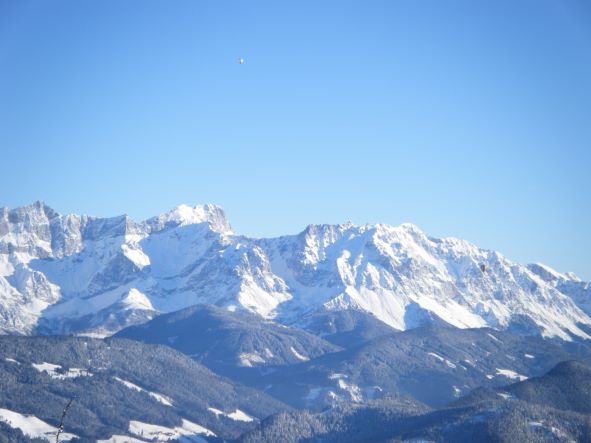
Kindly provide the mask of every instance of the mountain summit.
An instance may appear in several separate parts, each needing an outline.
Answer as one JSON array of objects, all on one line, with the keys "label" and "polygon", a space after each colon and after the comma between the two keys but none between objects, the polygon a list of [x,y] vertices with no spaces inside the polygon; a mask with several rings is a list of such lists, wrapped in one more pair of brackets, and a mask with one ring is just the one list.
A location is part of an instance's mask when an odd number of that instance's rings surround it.
[{"label": "mountain summit", "polygon": [[160,313],[170,312],[197,304],[212,304],[231,310],[245,310],[280,323],[302,325],[335,311],[354,310],[368,313],[395,329],[404,330],[440,321],[459,328],[487,327],[566,340],[591,337],[591,285],[570,274],[562,274],[540,264],[526,266],[510,261],[498,252],[481,249],[466,241],[453,238],[431,238],[414,225],[311,225],[299,234],[259,240],[235,234],[222,209],[214,205],[181,206],[140,223],[125,216],[106,218],[59,214],[41,202],[14,209],[0,209],[0,331],[12,334],[51,333],[78,333],[108,335],[130,325],[142,323]]}]

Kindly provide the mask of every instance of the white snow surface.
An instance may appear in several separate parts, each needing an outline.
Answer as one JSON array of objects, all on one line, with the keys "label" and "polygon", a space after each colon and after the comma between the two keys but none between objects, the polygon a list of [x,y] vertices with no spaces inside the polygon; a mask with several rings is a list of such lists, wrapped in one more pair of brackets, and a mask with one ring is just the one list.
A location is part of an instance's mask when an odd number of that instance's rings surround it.
[{"label": "white snow surface", "polygon": [[146,443],[146,440],[141,440],[134,437],[129,436],[125,435],[114,434],[109,438],[107,439],[97,440],[97,443]]},{"label": "white snow surface", "polygon": [[304,361],[308,361],[309,359],[308,357],[301,354],[293,347],[290,347],[290,349],[293,355],[299,360]]},{"label": "white snow surface", "polygon": [[433,352],[428,352],[428,356],[429,355],[444,363],[449,367],[453,369],[455,369],[457,366],[453,363],[447,359]]},{"label": "white snow surface", "polygon": [[238,409],[236,409],[236,410],[226,415],[230,418],[236,421],[249,422],[255,421],[253,420],[255,419],[244,412]]},{"label": "white snow surface", "polygon": [[497,342],[502,343],[501,340],[500,340],[492,334],[489,333],[486,335],[492,339]]},{"label": "white snow surface", "polygon": [[33,362],[32,366],[38,371],[47,373],[51,378],[63,380],[64,379],[82,377],[89,377],[94,375],[86,370],[78,368],[70,368],[62,372],[57,372],[62,369],[62,366],[45,362],[37,364]]},{"label": "white snow surface", "polygon": [[238,409],[234,410],[233,412],[227,413],[219,409],[211,407],[208,407],[208,410],[217,416],[215,417],[224,416],[236,421],[249,422],[256,420],[256,419],[250,416],[244,412]]},{"label": "white snow surface", "polygon": [[[107,218],[73,215],[60,215],[41,202],[19,208],[0,210],[0,333],[31,334],[41,319],[56,333],[73,332],[106,335],[136,322],[145,322],[145,312],[170,312],[195,304],[220,304],[230,309],[244,309],[274,321],[296,324],[312,311],[356,309],[367,311],[394,328],[403,330],[420,326],[431,318],[439,318],[459,328],[486,327],[523,331],[568,340],[573,336],[590,338],[580,325],[591,326],[591,285],[568,273],[560,273],[542,264],[524,265],[511,261],[498,252],[482,249],[461,239],[430,237],[412,224],[390,225],[311,225],[299,234],[266,239],[250,238],[234,234],[222,209],[214,205],[182,206],[138,224],[126,216]],[[244,357],[245,365],[256,365],[263,355]],[[89,320],[80,327],[82,317]]]},{"label": "white snow surface", "polygon": [[502,376],[512,379],[523,381],[527,379],[528,377],[518,373],[512,370],[506,369],[501,369],[497,368],[496,370],[496,374]]},{"label": "white snow surface", "polygon": [[[36,417],[32,415],[26,415],[6,409],[0,408],[0,421],[1,421],[16,429],[20,429],[28,437],[44,439],[51,442],[55,441],[57,430],[57,428],[52,426]],[[77,436],[74,434],[62,432],[60,435],[60,441],[69,441]]]},{"label": "white snow surface", "polygon": [[357,385],[350,383],[346,382],[344,378],[338,378],[337,383],[338,387],[345,392],[351,401],[356,402],[363,402],[363,396],[361,390]]},{"label": "white snow surface", "polygon": [[148,441],[156,441],[160,442],[172,440],[178,440],[186,442],[197,442],[199,443],[208,441],[202,436],[217,436],[212,431],[200,425],[182,418],[182,425],[173,428],[132,420],[129,424],[129,432]]},{"label": "white snow surface", "polygon": [[121,383],[128,388],[140,392],[144,392],[157,401],[167,406],[173,406],[173,400],[167,396],[154,392],[145,389],[131,382],[122,379],[118,377],[114,377],[115,380]]},{"label": "white snow surface", "polygon": [[265,361],[256,351],[251,353],[240,353],[238,357],[240,366],[245,367],[251,367],[256,366],[259,364],[265,363]]},{"label": "white snow surface", "polygon": [[211,407],[208,407],[208,410],[216,415],[216,417],[220,416],[221,415],[225,416],[226,415],[225,412],[219,409]]},{"label": "white snow surface", "polygon": [[131,288],[123,298],[121,299],[122,309],[127,310],[127,309],[134,310],[154,310],[149,298],[145,295],[135,288]]}]

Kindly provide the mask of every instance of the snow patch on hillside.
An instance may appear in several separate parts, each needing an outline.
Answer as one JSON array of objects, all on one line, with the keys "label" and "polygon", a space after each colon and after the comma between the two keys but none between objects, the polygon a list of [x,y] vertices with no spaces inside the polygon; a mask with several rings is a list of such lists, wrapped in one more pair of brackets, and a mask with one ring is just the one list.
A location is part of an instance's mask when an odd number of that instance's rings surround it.
[{"label": "snow patch on hillside", "polygon": [[[58,429],[41,420],[33,415],[26,415],[6,409],[0,408],[0,420],[13,428],[21,430],[27,437],[44,439],[50,442],[54,442]],[[60,436],[61,441],[69,441],[77,436],[75,434],[67,433],[61,433]]]},{"label": "snow patch on hillside", "polygon": [[97,443],[146,443],[146,440],[141,440],[130,436],[114,434],[110,438],[101,440],[97,440]]},{"label": "snow patch on hillside", "polygon": [[520,374],[512,370],[506,369],[501,369],[497,368],[496,371],[496,375],[504,376],[505,377],[511,379],[515,379],[521,381],[527,380],[528,378],[529,377]]},{"label": "snow patch on hillside", "polygon": [[447,359],[433,352],[428,352],[428,356],[429,355],[444,363],[449,367],[452,368],[456,368],[456,365]]},{"label": "snow patch on hillside", "polygon": [[238,409],[235,410],[235,411],[228,414],[226,415],[230,418],[236,421],[249,422],[251,422],[255,420],[255,419],[244,412]]},{"label": "snow patch on hillside", "polygon": [[266,362],[258,353],[254,352],[250,353],[243,353],[239,354],[239,356],[240,366],[247,367],[252,367]]},{"label": "snow patch on hillside", "polygon": [[172,428],[164,426],[146,423],[139,421],[132,420],[129,424],[129,432],[137,436],[148,440],[161,442],[173,440],[178,440],[199,443],[204,443],[208,441],[201,436],[217,436],[212,431],[198,424],[182,419],[182,425]]},{"label": "snow patch on hillside", "polygon": [[502,343],[502,341],[498,339],[498,338],[493,335],[489,333],[487,333],[487,337],[488,336],[492,339],[497,342]]},{"label": "snow patch on hillside", "polygon": [[294,347],[290,347],[290,349],[294,356],[298,359],[302,361],[308,361],[309,359],[308,357],[301,354],[297,352],[297,351]]},{"label": "snow patch on hillside", "polygon": [[173,406],[173,400],[167,396],[154,392],[145,389],[131,382],[122,379],[118,377],[114,377],[115,380],[121,383],[128,388],[140,392],[144,392],[157,401],[167,406]]},{"label": "snow patch on hillside", "polygon": [[343,378],[339,378],[337,382],[339,388],[347,393],[351,401],[356,402],[363,402],[363,396],[360,388],[356,385],[351,383],[347,383]]},{"label": "snow patch on hillside", "polygon": [[218,417],[220,416],[224,416],[233,420],[238,421],[247,422],[251,422],[255,420],[255,419],[244,412],[238,409],[234,410],[233,412],[227,413],[221,410],[212,407],[208,407],[208,410],[213,413]]},{"label": "snow patch on hillside", "polygon": [[70,368],[63,372],[59,372],[63,367],[60,365],[44,362],[38,364],[32,363],[32,367],[36,369],[39,372],[44,372],[48,374],[51,378],[63,380],[68,379],[80,377],[89,377],[94,375],[86,370],[78,368]]},{"label": "snow patch on hillside", "polygon": [[515,396],[511,394],[503,392],[499,392],[498,395],[500,397],[504,399],[505,400],[514,400],[515,398]]}]

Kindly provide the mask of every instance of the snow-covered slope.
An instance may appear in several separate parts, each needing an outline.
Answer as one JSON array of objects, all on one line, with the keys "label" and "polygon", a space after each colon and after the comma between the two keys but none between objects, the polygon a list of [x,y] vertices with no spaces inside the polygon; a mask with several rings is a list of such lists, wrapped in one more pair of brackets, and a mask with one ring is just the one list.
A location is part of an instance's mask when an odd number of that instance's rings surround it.
[{"label": "snow-covered slope", "polygon": [[429,237],[414,225],[310,225],[301,234],[270,239],[253,239],[234,234],[222,210],[214,205],[191,207],[184,205],[139,224],[124,216],[105,219],[73,215],[61,216],[41,202],[20,208],[0,210],[0,329],[6,333],[59,332],[71,331],[105,335],[129,325],[143,322],[160,312],[169,312],[199,303],[215,304],[231,309],[245,309],[264,317],[290,324],[302,324],[311,313],[335,310],[355,309],[368,312],[394,328],[404,330],[437,320],[462,328],[487,326],[524,333],[569,339],[573,336],[587,338],[591,319],[590,285],[569,274],[560,274],[542,265],[524,266],[508,260],[498,252],[480,249],[466,241],[450,238],[439,239]]},{"label": "snow-covered slope", "polygon": [[[25,415],[6,409],[0,408],[0,421],[7,423],[12,428],[20,429],[25,436],[44,440],[50,442],[55,440],[55,437],[58,431],[58,428],[54,427],[32,415]],[[62,441],[70,441],[76,436],[72,434],[63,432],[61,433]]]}]

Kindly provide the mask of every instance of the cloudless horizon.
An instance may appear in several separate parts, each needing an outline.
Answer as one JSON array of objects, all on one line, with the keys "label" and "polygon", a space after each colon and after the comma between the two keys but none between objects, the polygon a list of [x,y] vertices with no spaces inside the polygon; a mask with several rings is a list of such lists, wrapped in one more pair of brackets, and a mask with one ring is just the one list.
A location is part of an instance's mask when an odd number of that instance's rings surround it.
[{"label": "cloudless horizon", "polygon": [[0,205],[13,208],[41,200],[59,212],[109,216],[126,213],[139,221],[179,205],[213,203],[223,207],[236,232],[258,238],[297,233],[310,223],[414,223],[431,236],[457,236],[523,263],[543,262],[562,272],[571,271],[591,281],[591,3],[582,0],[414,1],[239,2],[235,1],[104,1],[100,2],[9,0],[0,2]]}]

